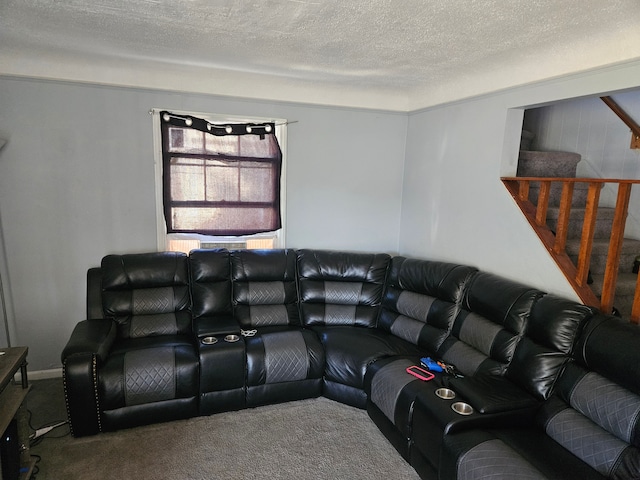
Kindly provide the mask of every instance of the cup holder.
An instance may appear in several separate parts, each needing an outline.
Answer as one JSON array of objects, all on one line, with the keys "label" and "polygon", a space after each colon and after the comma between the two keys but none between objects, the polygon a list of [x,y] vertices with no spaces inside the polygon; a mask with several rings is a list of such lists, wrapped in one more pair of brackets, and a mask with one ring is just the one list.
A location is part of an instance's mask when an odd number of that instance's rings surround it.
[{"label": "cup holder", "polygon": [[206,345],[210,345],[214,344],[218,342],[218,339],[214,336],[207,336],[202,338],[201,339],[201,343]]},{"label": "cup holder", "polygon": [[439,398],[443,399],[448,400],[455,398],[456,395],[454,391],[450,389],[446,388],[439,388],[435,390],[435,393]]},{"label": "cup holder", "polygon": [[225,341],[231,343],[236,342],[240,339],[239,335],[233,334],[228,334],[230,335],[226,335],[224,338]]},{"label": "cup holder", "polygon": [[461,415],[471,415],[474,411],[473,407],[470,405],[464,402],[454,402],[451,406],[452,409],[457,413]]}]

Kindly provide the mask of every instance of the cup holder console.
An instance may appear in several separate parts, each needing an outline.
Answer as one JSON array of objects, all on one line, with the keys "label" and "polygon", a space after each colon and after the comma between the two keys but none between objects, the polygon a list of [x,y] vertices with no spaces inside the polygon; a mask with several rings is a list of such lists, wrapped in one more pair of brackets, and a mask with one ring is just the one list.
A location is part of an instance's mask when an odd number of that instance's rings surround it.
[{"label": "cup holder console", "polygon": [[[467,403],[462,401],[457,401],[453,403],[452,402],[451,407],[453,411],[460,415],[471,415],[474,411],[473,407]],[[456,392],[450,389],[442,387],[435,390],[435,394],[440,398],[446,400],[453,400],[456,396]]]},{"label": "cup holder console", "polygon": [[[200,338],[200,342],[205,345],[211,345],[215,344],[220,340],[215,336],[207,336]],[[240,336],[235,334],[229,334],[223,337],[225,342],[230,343],[234,343],[240,341]]]},{"label": "cup holder console", "polygon": [[439,388],[435,390],[435,393],[439,398],[443,399],[448,400],[455,398],[456,395],[454,391],[450,389],[446,388]]},{"label": "cup holder console", "polygon": [[471,415],[474,411],[473,407],[470,405],[464,402],[454,402],[451,406],[452,409],[457,413],[461,415]]}]

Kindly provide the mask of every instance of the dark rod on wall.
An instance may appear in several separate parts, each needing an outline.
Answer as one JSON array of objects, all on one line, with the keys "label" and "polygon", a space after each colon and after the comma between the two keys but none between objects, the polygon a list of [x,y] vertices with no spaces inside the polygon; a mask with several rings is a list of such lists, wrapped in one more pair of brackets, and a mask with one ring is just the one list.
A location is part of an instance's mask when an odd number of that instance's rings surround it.
[{"label": "dark rod on wall", "polygon": [[[1,268],[0,271],[0,301],[2,304],[3,321],[6,335],[7,346],[11,348],[11,342],[10,335],[7,312],[6,307],[6,302],[4,292],[4,288]],[[4,250],[3,231],[1,217],[0,215],[0,247],[2,247],[1,253],[5,259]],[[0,138],[0,152],[6,143],[6,140]]]}]

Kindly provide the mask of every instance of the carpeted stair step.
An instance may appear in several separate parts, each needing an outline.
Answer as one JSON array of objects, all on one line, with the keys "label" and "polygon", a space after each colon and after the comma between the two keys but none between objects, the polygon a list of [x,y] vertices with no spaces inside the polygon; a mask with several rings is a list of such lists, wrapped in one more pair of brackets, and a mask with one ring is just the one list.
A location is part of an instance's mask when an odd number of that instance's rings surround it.
[{"label": "carpeted stair step", "polygon": [[[625,238],[622,245],[620,258],[619,269],[619,273],[631,273],[635,259],[640,253],[640,240]],[[590,266],[590,270],[593,275],[604,274],[609,246],[609,239],[594,239]],[[566,249],[567,253],[574,263],[577,263],[580,246],[580,239],[567,239]]]},{"label": "carpeted stair step", "polygon": [[[615,212],[615,209],[607,207],[602,207],[598,209],[594,234],[594,238],[607,239],[610,237],[613,220]],[[567,238],[581,238],[585,212],[585,207],[572,207],[569,219]],[[549,207],[547,213],[547,224],[551,230],[556,231],[557,221],[559,213],[559,207]]]},{"label": "carpeted stair step", "polygon": [[[631,314],[638,274],[632,273],[621,272],[618,277],[616,285],[616,295],[614,301],[614,306],[623,318],[630,318]],[[600,298],[602,291],[602,287],[604,279],[604,275],[593,275],[593,279],[594,281],[591,287],[595,295]]]},{"label": "carpeted stair step", "polygon": [[517,176],[536,177],[557,177],[562,178],[575,177],[577,165],[581,159],[581,155],[573,152],[562,152],[556,151],[546,152],[540,151],[520,150],[517,171]]}]

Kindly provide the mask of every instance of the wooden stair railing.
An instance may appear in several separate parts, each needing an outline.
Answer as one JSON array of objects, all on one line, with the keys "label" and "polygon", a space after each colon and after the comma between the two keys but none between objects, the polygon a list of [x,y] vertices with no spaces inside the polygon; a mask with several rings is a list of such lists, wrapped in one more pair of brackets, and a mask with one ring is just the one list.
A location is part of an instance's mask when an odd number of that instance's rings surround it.
[{"label": "wooden stair railing", "polygon": [[632,149],[640,149],[640,127],[612,98],[608,96],[604,96],[599,98],[630,128],[632,135],[630,147]]},{"label": "wooden stair railing", "polygon": [[[618,179],[528,177],[502,177],[502,181],[549,252],[584,304],[595,307],[606,313],[612,312],[618,274],[619,264],[631,189],[634,184],[640,184],[640,180]],[[587,283],[594,237],[600,190],[605,183],[617,184],[618,192],[603,283],[601,298],[597,298]],[[565,249],[574,187],[576,183],[585,183],[589,185],[577,265],[570,259]],[[557,225],[555,235],[546,224],[548,205],[552,183],[562,183],[562,190]],[[640,274],[639,272],[635,292],[631,315],[631,322],[640,323]],[[539,182],[540,189],[536,206],[528,199],[531,182]]]}]

